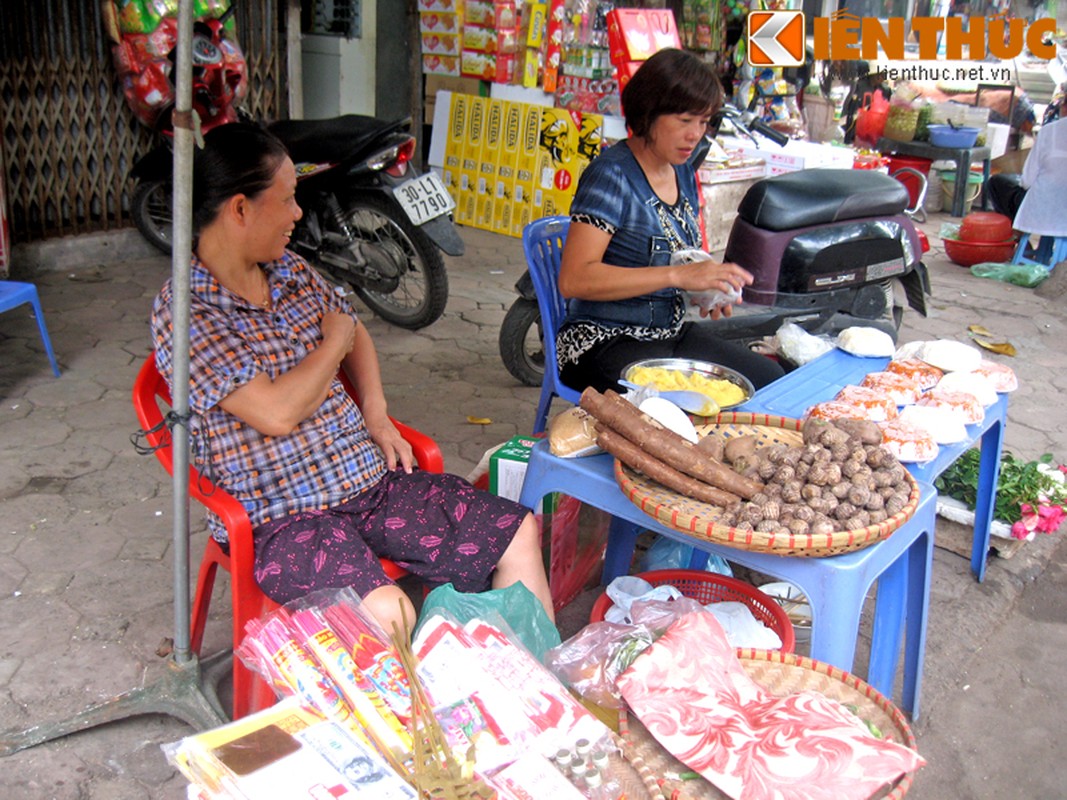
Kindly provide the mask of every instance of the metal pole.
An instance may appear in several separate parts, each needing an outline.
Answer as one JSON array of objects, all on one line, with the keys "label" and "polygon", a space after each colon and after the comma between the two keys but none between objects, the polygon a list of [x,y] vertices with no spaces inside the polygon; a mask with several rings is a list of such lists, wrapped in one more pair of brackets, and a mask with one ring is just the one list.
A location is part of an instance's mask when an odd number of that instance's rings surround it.
[{"label": "metal pole", "polygon": [[173,428],[173,478],[174,622],[174,657],[179,664],[190,660],[189,525],[189,444],[188,440],[189,382],[190,258],[192,250],[191,224],[192,166],[194,130],[199,123],[192,113],[192,71],[193,1],[179,0],[178,17],[178,41],[186,45],[177,48],[175,109],[173,115],[174,140],[173,163],[173,203],[172,297],[174,373],[173,380],[173,408],[179,421]]}]

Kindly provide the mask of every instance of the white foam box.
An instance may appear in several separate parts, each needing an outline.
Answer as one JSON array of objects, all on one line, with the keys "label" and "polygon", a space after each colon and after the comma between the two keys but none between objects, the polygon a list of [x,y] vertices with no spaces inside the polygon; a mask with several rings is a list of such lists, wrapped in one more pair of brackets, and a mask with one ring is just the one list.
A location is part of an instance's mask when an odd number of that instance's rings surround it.
[{"label": "white foam box", "polygon": [[731,181],[708,183],[701,180],[701,187],[704,219],[707,236],[707,249],[712,253],[725,249],[737,210],[748,189],[764,176],[760,175]]}]

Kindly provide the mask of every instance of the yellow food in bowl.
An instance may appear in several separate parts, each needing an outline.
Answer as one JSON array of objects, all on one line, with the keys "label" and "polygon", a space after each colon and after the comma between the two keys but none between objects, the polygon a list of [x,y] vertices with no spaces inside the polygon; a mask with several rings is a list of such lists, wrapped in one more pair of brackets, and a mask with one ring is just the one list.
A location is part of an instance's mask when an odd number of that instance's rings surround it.
[{"label": "yellow food in bowl", "polygon": [[628,380],[641,386],[652,386],[661,391],[687,390],[700,392],[711,398],[721,407],[738,404],[747,399],[745,392],[741,387],[731,381],[724,379],[710,378],[700,373],[657,367],[636,367],[629,373]]}]

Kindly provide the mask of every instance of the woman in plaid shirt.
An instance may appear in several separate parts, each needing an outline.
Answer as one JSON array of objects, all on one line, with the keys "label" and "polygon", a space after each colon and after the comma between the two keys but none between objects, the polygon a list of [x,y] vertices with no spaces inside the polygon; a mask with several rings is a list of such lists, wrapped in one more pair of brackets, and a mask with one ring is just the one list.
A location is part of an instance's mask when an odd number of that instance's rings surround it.
[{"label": "woman in plaid shirt", "polygon": [[[296,171],[281,142],[257,125],[231,124],[211,130],[194,164],[194,253],[191,266],[190,429],[195,464],[243,504],[253,523],[257,581],[266,594],[281,604],[320,588],[351,586],[387,631],[403,606],[412,620],[416,618],[409,598],[384,573],[378,559],[385,556],[432,585],[452,582],[458,590],[472,592],[524,582],[554,619],[535,518],[523,506],[475,489],[459,477],[413,470],[412,451],[388,417],[377,356],[370,336],[350,305],[301,259],[285,248],[302,213],[295,200]],[[171,285],[168,281],[154,303],[152,325],[159,371],[173,384]],[[357,407],[336,376],[342,366],[362,399]],[[225,544],[227,534],[219,519],[208,519],[214,537]]]}]

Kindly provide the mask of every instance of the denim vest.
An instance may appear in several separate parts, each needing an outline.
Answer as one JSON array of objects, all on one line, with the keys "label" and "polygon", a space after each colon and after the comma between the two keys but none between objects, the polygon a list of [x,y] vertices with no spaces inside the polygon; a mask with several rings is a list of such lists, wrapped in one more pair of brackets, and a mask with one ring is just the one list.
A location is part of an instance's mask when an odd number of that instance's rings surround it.
[{"label": "denim vest", "polygon": [[[605,263],[624,267],[669,266],[672,251],[671,242],[664,234],[656,208],[663,203],[655,194],[628,146],[621,142],[604,151],[593,161],[582,176],[570,212],[608,221],[617,228],[604,254]],[[680,289],[666,288],[650,294],[615,301],[568,300],[565,323],[588,321],[607,327],[631,326],[666,329],[674,322],[676,304],[683,302]],[[675,167],[680,203],[684,197],[695,212],[699,207],[694,169],[687,164]],[[677,229],[686,247],[701,247],[698,220],[690,219],[696,240]]]}]

